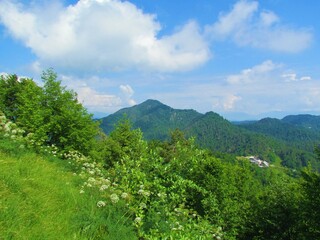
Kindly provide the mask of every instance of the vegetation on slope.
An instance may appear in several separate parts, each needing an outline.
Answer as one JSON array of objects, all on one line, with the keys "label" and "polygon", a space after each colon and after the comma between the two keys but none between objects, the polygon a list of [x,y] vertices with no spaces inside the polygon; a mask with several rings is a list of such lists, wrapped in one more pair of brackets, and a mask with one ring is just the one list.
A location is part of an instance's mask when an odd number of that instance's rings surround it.
[{"label": "vegetation on slope", "polygon": [[101,119],[101,127],[106,134],[110,134],[113,130],[116,124],[125,116],[129,118],[132,123],[133,128],[140,128],[143,133],[145,138],[150,140],[152,139],[167,140],[170,136],[170,132],[178,128],[182,129],[189,125],[192,121],[202,115],[194,110],[177,110],[165,105],[158,101],[154,100],[148,100],[139,105],[128,108],[122,109],[115,113],[107,117]]},{"label": "vegetation on slope", "polygon": [[311,132],[310,130],[285,123],[275,119],[265,119],[258,122],[247,122],[246,124],[236,125],[232,124],[216,113],[210,112],[203,114],[198,113],[193,110],[179,110],[171,108],[155,100],[149,100],[138,105],[128,108],[123,109],[105,118],[101,119],[101,126],[105,133],[110,134],[119,120],[125,116],[132,122],[133,128],[139,128],[143,132],[145,139],[150,140],[154,139],[163,140],[168,140],[171,132],[177,128],[181,130],[189,137],[195,137],[197,145],[215,152],[216,151],[238,155],[256,155],[263,159],[273,163],[280,159],[283,166],[298,169],[308,166],[309,163],[316,169],[320,170],[320,165],[314,153],[314,147],[320,140],[320,133]]},{"label": "vegetation on slope", "polygon": [[[0,223],[2,238],[33,239],[39,238],[114,239],[263,239],[320,239],[320,227],[320,175],[310,169],[298,170],[293,178],[292,171],[285,168],[259,168],[244,159],[237,159],[230,155],[224,154],[219,155],[197,147],[194,139],[186,138],[181,131],[173,131],[171,137],[165,141],[146,141],[140,129],[132,129],[129,121],[124,120],[119,122],[108,136],[101,133],[94,127],[85,142],[83,153],[75,143],[86,136],[88,128],[79,125],[73,142],[73,131],[59,132],[53,146],[51,142],[54,131],[49,131],[44,134],[30,132],[19,119],[23,118],[18,111],[27,105],[18,104],[16,108],[11,108],[11,118],[0,115],[0,181],[1,187]],[[38,111],[41,120],[49,106],[44,104]],[[0,91],[0,97],[9,91],[20,91],[7,85],[5,89]],[[72,122],[59,122],[63,128],[73,128]],[[50,126],[55,122],[55,118],[46,118],[45,125]],[[58,110],[63,108],[53,100],[52,105]],[[16,104],[17,99],[13,99],[8,106]],[[57,111],[61,117],[65,116],[63,111]],[[81,105],[77,105],[80,112],[84,113]],[[68,100],[78,104],[74,97]],[[56,82],[55,76],[50,73],[50,77]],[[88,116],[80,114],[79,120]],[[66,138],[70,139],[68,143],[61,141]],[[0,111],[7,110],[6,105]],[[34,135],[46,138],[34,138]],[[13,210],[17,206],[19,211]]]},{"label": "vegetation on slope", "polygon": [[283,122],[289,123],[296,126],[301,127],[315,131],[320,131],[320,116],[315,116],[307,114],[301,114],[299,115],[290,115],[283,118],[282,121]]},{"label": "vegetation on slope", "polygon": [[127,218],[122,217],[125,213],[123,209],[111,206],[102,209],[97,207],[97,202],[102,199],[98,192],[80,193],[80,186],[84,182],[82,178],[73,171],[67,161],[62,161],[55,157],[48,155],[40,155],[31,150],[20,148],[21,144],[5,138],[1,137],[0,150],[0,239],[101,239],[105,238],[112,239],[135,239],[135,234],[131,225]]}]

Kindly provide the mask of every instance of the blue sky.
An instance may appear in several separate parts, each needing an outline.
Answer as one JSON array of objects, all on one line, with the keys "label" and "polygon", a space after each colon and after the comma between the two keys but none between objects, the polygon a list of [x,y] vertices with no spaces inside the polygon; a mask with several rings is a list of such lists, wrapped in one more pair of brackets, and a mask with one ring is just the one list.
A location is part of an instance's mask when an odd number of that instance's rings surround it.
[{"label": "blue sky", "polygon": [[148,99],[156,99],[174,108],[187,109],[191,108],[201,112],[214,111],[231,120],[251,119],[269,116],[281,117],[288,114],[310,113],[320,115],[320,43],[319,39],[320,23],[319,18],[320,0],[265,0],[261,1],[241,0],[237,1],[231,0],[134,0],[130,1],[110,0],[82,0],[78,1],[44,0],[21,1],[17,0],[0,0],[0,73],[11,73],[31,77],[41,84],[40,76],[42,71],[51,67],[57,72],[64,85],[76,91],[79,99],[90,112],[106,115],[114,112],[122,108],[138,104]]}]

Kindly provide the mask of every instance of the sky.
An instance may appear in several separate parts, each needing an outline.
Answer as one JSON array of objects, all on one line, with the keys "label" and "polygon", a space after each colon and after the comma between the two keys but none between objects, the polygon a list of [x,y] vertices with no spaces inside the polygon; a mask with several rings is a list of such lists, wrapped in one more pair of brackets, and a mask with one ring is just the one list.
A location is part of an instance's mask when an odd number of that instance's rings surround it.
[{"label": "sky", "polygon": [[280,118],[289,114],[302,114],[307,113],[320,115],[320,1],[316,0],[195,0],[133,0],[127,1],[111,0],[0,0],[0,73],[16,74],[23,77],[30,77],[40,84],[42,71],[52,67],[64,86],[77,92],[79,101],[92,113],[99,117],[106,116],[122,108],[141,103],[148,99],[155,99],[174,108],[181,109],[194,109],[202,113],[213,111],[230,120],[258,119],[267,116]]}]

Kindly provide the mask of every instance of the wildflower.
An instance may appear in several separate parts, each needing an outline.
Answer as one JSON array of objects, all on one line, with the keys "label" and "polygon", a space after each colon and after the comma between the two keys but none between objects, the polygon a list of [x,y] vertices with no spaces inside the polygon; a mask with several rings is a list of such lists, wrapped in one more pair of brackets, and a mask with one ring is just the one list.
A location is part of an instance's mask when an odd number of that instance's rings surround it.
[{"label": "wildflower", "polygon": [[145,191],[141,194],[144,196],[149,197],[150,196],[150,192],[149,191]]},{"label": "wildflower", "polygon": [[118,195],[114,193],[115,194],[111,194],[110,197],[112,203],[116,203],[120,200],[119,199]]},{"label": "wildflower", "polygon": [[98,201],[97,206],[97,207],[101,208],[99,207],[102,207],[106,206],[106,203],[103,201]]},{"label": "wildflower", "polygon": [[142,219],[140,217],[136,217],[134,221],[136,224],[140,223]]},{"label": "wildflower", "polygon": [[143,209],[147,208],[146,204],[144,203],[140,203],[139,205],[141,209]]},{"label": "wildflower", "polygon": [[144,194],[144,190],[142,189],[141,188],[138,192],[139,195],[143,195]]},{"label": "wildflower", "polygon": [[96,181],[93,177],[89,177],[88,179],[88,183],[89,182],[94,184]]},{"label": "wildflower", "polygon": [[107,185],[103,185],[100,187],[100,191],[104,191],[104,190],[108,189],[109,186]]},{"label": "wildflower", "polygon": [[167,196],[166,193],[161,193],[161,192],[156,195],[161,198],[165,198]]},{"label": "wildflower", "polygon": [[128,193],[125,193],[125,192],[121,194],[121,198],[126,199],[128,198]]}]

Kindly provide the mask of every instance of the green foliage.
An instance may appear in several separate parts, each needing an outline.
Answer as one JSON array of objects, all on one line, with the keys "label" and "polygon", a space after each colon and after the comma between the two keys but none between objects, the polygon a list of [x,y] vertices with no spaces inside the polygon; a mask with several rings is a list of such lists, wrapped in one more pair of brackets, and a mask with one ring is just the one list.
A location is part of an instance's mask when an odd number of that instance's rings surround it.
[{"label": "green foliage", "polygon": [[304,232],[305,239],[316,239],[320,238],[320,174],[313,172],[309,169],[307,169],[302,172],[303,181],[302,182],[303,196],[302,207],[301,205],[302,214],[301,212],[303,223],[303,227],[300,229],[306,232]]},{"label": "green foliage", "polygon": [[[141,129],[133,128],[129,119],[120,120],[111,133],[107,136],[98,131],[97,124],[77,100],[74,92],[64,89],[52,69],[43,73],[44,87],[39,87],[30,79],[19,79],[14,75],[0,79],[0,108],[7,116],[0,114],[0,231],[0,238],[11,239],[59,239],[63,238],[90,239],[313,239],[319,239],[320,193],[320,175],[309,168],[301,172],[280,167],[281,163],[294,168],[310,165],[309,156],[301,149],[293,148],[276,140],[238,128],[214,113],[198,114],[191,110],[176,111],[158,102],[147,101],[143,109],[136,107],[131,109],[137,119],[146,112],[148,117],[138,121],[144,128],[155,127],[155,134],[170,132],[171,137],[164,141],[145,141]],[[272,159],[273,167],[259,168],[243,157],[236,157],[227,153],[239,153],[247,155],[255,151],[264,158]],[[153,114],[157,117],[164,117],[166,125],[154,126],[148,123]],[[211,152],[197,147],[202,140],[204,145],[213,147],[226,153]],[[184,131],[178,130],[179,126],[184,126]],[[315,150],[320,159],[319,148]],[[57,156],[66,160],[59,162]],[[194,135],[198,138],[187,138]]]},{"label": "green foliage", "polygon": [[95,138],[98,134],[98,123],[93,122],[91,116],[81,104],[77,101],[76,94],[72,91],[61,86],[61,81],[57,81],[57,74],[50,69],[43,73],[42,77],[44,84],[42,88],[36,85],[36,83],[30,79],[19,79],[14,75],[0,78],[0,95],[1,103],[0,108],[7,117],[14,122],[28,133],[32,133],[32,137],[35,141],[42,142],[48,145],[54,145],[61,149],[68,150],[72,149],[79,150],[85,154],[89,154],[94,144]]},{"label": "green foliage", "polygon": [[132,124],[133,128],[140,128],[144,134],[144,138],[150,140],[152,139],[167,140],[170,138],[170,132],[177,128],[183,129],[191,123],[193,119],[195,119],[202,115],[194,110],[177,110],[163,104],[158,101],[154,100],[147,100],[141,104],[128,108],[122,109],[117,112],[106,117],[101,120],[101,127],[106,134],[110,134],[113,130],[118,121],[123,118],[123,115],[126,115]]},{"label": "green foliage", "polygon": [[104,148],[102,149],[104,157],[106,164],[112,166],[116,163],[122,162],[129,156],[134,159],[138,159],[144,154],[146,147],[146,143],[142,139],[142,132],[138,129],[132,131],[130,122],[126,118],[118,123],[114,131],[109,135],[111,136],[103,140]]},{"label": "green foliage", "polygon": [[295,126],[301,127],[315,131],[320,131],[320,116],[315,116],[307,114],[301,114],[299,115],[290,115],[283,118],[282,121],[283,122],[289,123]]},{"label": "green foliage", "polygon": [[71,172],[68,162],[64,161],[59,161],[55,158],[43,157],[26,148],[20,149],[20,143],[7,139],[1,139],[0,154],[0,239],[120,239],[136,239],[131,223],[127,217],[123,206],[107,206],[102,209],[97,207],[97,203],[101,198],[99,192],[83,193],[79,193],[79,186],[83,181],[79,175]]},{"label": "green foliage", "polygon": [[311,163],[314,169],[320,169],[320,163],[317,161],[313,152],[313,148],[319,139],[320,133],[309,130],[311,129],[298,127],[282,121],[274,119],[265,119],[258,122],[247,122],[243,124],[236,125],[232,124],[217,114],[212,112],[201,114],[193,110],[181,110],[173,109],[155,100],[148,100],[138,105],[123,109],[102,119],[101,126],[105,133],[110,134],[114,128],[115,125],[125,114],[132,123],[134,129],[140,128],[143,133],[146,140],[170,140],[170,133],[176,129],[183,131],[186,136],[195,138],[196,144],[215,152],[220,152],[244,156],[247,155],[255,155],[270,162],[275,161],[280,162],[284,166],[296,169],[300,169]]}]

